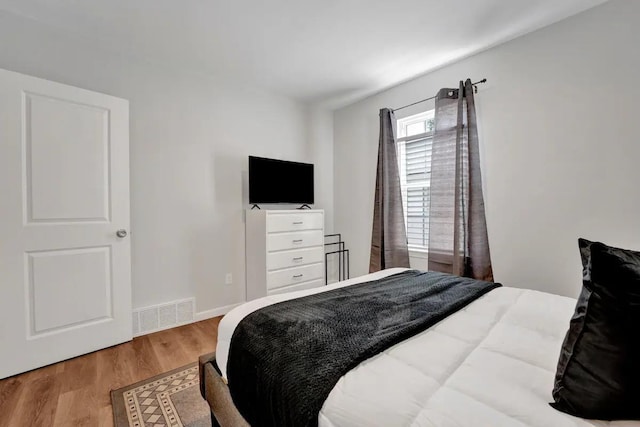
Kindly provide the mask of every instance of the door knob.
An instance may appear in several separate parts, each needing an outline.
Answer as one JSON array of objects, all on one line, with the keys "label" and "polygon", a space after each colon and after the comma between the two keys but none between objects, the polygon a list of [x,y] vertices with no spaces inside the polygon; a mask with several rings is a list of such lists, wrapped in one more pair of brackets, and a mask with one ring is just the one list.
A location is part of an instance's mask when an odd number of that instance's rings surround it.
[{"label": "door knob", "polygon": [[125,238],[127,235],[127,231],[125,229],[121,229],[116,232],[117,237],[121,238]]}]

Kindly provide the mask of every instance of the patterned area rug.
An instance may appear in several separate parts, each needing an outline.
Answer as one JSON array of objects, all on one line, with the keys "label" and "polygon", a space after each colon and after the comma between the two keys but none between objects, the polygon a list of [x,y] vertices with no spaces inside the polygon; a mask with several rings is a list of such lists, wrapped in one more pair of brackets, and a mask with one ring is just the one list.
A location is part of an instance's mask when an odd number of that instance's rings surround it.
[{"label": "patterned area rug", "polygon": [[194,363],[111,392],[115,427],[211,427],[209,406],[201,397],[199,389],[198,363]]}]

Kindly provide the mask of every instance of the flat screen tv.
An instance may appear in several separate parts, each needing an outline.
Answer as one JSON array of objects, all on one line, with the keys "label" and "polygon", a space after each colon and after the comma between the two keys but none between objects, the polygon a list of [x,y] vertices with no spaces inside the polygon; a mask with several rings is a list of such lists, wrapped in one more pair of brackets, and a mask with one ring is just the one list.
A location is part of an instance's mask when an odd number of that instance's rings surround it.
[{"label": "flat screen tv", "polygon": [[314,204],[314,168],[313,164],[302,163],[273,159],[249,156],[249,203],[254,204],[266,203]]}]

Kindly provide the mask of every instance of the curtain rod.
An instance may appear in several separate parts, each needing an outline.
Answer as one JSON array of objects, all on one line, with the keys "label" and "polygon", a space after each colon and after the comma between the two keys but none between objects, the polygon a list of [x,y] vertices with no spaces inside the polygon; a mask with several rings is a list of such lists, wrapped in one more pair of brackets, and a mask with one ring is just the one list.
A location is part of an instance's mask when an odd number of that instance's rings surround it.
[{"label": "curtain rod", "polygon": [[[394,111],[394,112],[414,105],[434,99],[438,96],[437,95],[424,99],[420,100],[410,104],[394,109],[391,110]],[[471,84],[474,86],[477,93],[477,87],[475,87],[479,84],[486,83],[487,79],[485,78],[477,82]]]}]

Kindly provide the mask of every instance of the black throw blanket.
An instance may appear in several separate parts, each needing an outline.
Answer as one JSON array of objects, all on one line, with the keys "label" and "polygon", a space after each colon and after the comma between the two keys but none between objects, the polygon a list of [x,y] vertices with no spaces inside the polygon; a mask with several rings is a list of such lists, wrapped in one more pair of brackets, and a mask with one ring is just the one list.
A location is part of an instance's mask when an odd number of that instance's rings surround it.
[{"label": "black throw blanket", "polygon": [[227,370],[230,392],[236,407],[253,427],[267,426],[288,427],[317,426],[319,413],[326,399],[340,378],[363,361],[374,356],[396,344],[425,330],[500,285],[438,273],[410,270],[378,280],[345,287],[267,306],[248,315],[238,324],[231,339]]}]

